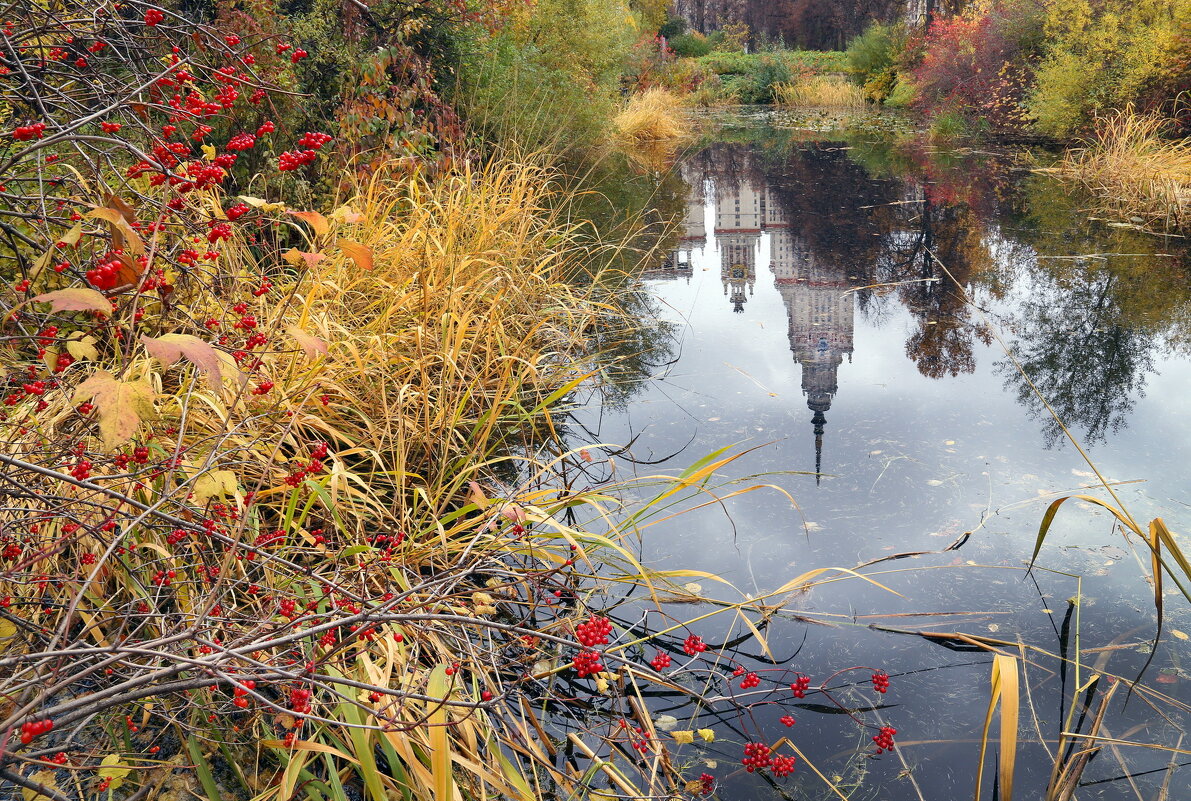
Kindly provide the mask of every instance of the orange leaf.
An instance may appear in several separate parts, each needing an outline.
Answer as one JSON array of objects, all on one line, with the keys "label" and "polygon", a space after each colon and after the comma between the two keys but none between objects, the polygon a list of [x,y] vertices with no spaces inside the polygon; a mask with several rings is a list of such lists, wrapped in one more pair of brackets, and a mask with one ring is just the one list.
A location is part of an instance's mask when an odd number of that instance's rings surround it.
[{"label": "orange leaf", "polygon": [[337,243],[340,249],[355,262],[358,267],[365,270],[372,270],[374,266],[373,256],[373,252],[371,248],[355,241],[346,239],[338,239]]},{"label": "orange leaf", "polygon": [[317,212],[307,211],[290,211],[286,212],[310,225],[318,236],[325,236],[330,232],[329,224],[325,217]]},{"label": "orange leaf", "polygon": [[52,311],[97,311],[109,316],[112,311],[112,304],[109,300],[96,290],[80,287],[75,287],[41,294],[32,299],[37,302],[50,302]]}]

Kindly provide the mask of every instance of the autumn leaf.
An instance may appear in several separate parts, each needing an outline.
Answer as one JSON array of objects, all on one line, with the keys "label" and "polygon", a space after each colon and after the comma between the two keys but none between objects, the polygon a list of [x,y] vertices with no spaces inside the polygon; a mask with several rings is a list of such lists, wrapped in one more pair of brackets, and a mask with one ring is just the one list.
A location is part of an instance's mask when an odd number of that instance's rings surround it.
[{"label": "autumn leaf", "polygon": [[694,732],[689,730],[676,730],[671,732],[671,735],[677,744],[692,744],[694,741]]},{"label": "autumn leaf", "polygon": [[73,399],[75,405],[91,400],[96,407],[101,437],[106,448],[112,448],[128,441],[136,432],[143,417],[151,417],[154,412],[153,402],[154,392],[148,382],[141,380],[126,382],[117,379],[111,374],[100,369],[76,388]]},{"label": "autumn leaf", "polygon": [[330,230],[329,224],[326,218],[317,212],[307,211],[296,211],[290,210],[287,213],[310,225],[315,232],[317,236],[326,236]]},{"label": "autumn leaf", "polygon": [[76,331],[70,335],[69,339],[66,343],[66,350],[77,360],[95,360],[99,358],[99,353],[95,345],[97,341],[95,337],[87,335],[80,331]]},{"label": "autumn leaf", "polygon": [[316,354],[328,355],[329,351],[327,344],[321,339],[307,333],[296,326],[289,326],[286,330],[290,337],[294,339],[310,359],[316,358]]},{"label": "autumn leaf", "polygon": [[56,241],[72,246],[77,244],[80,240],[83,232],[83,228],[81,224],[76,224],[65,234]]},{"label": "autumn leaf", "polygon": [[88,212],[87,216],[104,220],[110,224],[112,237],[112,249],[119,249],[125,245],[136,255],[142,255],[145,251],[144,244],[137,232],[133,230],[123,214],[118,210],[102,207],[98,207]]},{"label": "autumn leaf", "polygon": [[706,742],[715,742],[715,733],[713,729],[699,729],[696,733]]},{"label": "autumn leaf", "polygon": [[168,368],[182,358],[185,358],[209,376],[214,385],[222,381],[222,372],[217,351],[208,343],[194,336],[185,334],[166,334],[156,338],[143,335],[139,338],[149,353]]},{"label": "autumn leaf", "polygon": [[356,223],[363,221],[363,215],[355,211],[349,206],[342,206],[335,209],[330,215],[332,220],[343,223]]},{"label": "autumn leaf", "polygon": [[255,208],[267,213],[270,212],[285,211],[287,207],[285,203],[270,202],[260,198],[240,195],[238,199]]},{"label": "autumn leaf", "polygon": [[371,248],[355,241],[341,238],[337,240],[337,244],[342,251],[353,260],[358,267],[365,270],[372,270],[374,266],[373,253]]},{"label": "autumn leaf", "polygon": [[[51,791],[57,791],[60,789],[55,778],[55,771],[51,769],[46,769],[35,772],[27,778],[35,784],[39,785]],[[33,789],[26,787],[22,789],[22,794],[24,801],[45,801],[46,795]]]},{"label": "autumn leaf", "polygon": [[101,779],[110,779],[109,789],[118,789],[131,771],[131,767],[124,764],[120,761],[119,755],[113,754],[109,754],[101,760],[100,767],[96,775]]},{"label": "autumn leaf", "polygon": [[135,211],[130,205],[118,196],[110,193],[104,196],[104,202],[106,206],[119,212],[125,221],[131,225],[136,219]]},{"label": "autumn leaf", "polygon": [[34,297],[33,301],[50,303],[52,312],[67,311],[96,311],[110,316],[112,309],[112,304],[106,297],[96,290],[80,287],[75,287],[42,294]]},{"label": "autumn leaf", "polygon": [[305,252],[292,248],[283,254],[283,259],[292,266],[297,266],[305,261],[307,269],[313,269],[325,256],[321,253],[315,253]]},{"label": "autumn leaf", "polygon": [[215,470],[205,473],[195,480],[192,491],[195,499],[198,503],[204,503],[214,496],[227,497],[234,496],[237,486],[237,478],[235,472],[228,470]]}]

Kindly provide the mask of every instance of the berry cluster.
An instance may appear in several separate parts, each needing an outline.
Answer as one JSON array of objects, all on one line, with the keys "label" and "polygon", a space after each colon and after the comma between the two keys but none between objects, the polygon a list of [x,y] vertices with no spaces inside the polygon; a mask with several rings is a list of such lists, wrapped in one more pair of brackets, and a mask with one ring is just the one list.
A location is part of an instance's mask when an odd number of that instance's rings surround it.
[{"label": "berry cluster", "polygon": [[748,672],[744,677],[739,685],[740,689],[749,689],[757,687],[760,683],[760,679],[757,673],[753,672]]},{"label": "berry cluster", "polygon": [[589,649],[609,642],[608,636],[613,632],[613,626],[608,618],[592,615],[586,622],[576,626],[576,639],[584,646]]},{"label": "berry cluster", "polygon": [[298,140],[297,144],[301,147],[306,149],[319,150],[322,145],[332,140],[333,137],[328,134],[319,132],[307,132]]},{"label": "berry cluster", "polygon": [[308,149],[303,151],[285,151],[279,156],[278,167],[279,171],[293,171],[300,167],[314,162],[317,157],[316,151],[312,149]]},{"label": "berry cluster", "polygon": [[768,767],[771,763],[772,759],[770,747],[764,743],[756,742],[745,743],[744,750],[745,756],[742,758],[741,763],[749,773]]},{"label": "berry cluster", "polygon": [[811,680],[809,676],[798,676],[794,683],[790,684],[790,688],[796,698],[804,698],[807,690],[810,686]]},{"label": "berry cluster", "polygon": [[311,700],[312,694],[311,690],[298,688],[290,690],[290,707],[295,713],[302,714],[308,714],[312,711]]},{"label": "berry cluster", "polygon": [[146,26],[153,27],[165,20],[165,13],[159,9],[154,8],[150,8],[145,11],[144,18],[144,22]]},{"label": "berry cluster", "polygon": [[37,140],[42,138],[47,127],[45,123],[39,122],[24,126],[18,126],[13,130],[12,138],[17,141],[26,141]]},{"label": "berry cluster", "polygon": [[248,697],[249,691],[255,689],[255,681],[251,680],[245,680],[234,688],[234,695],[233,704],[242,709],[249,707],[249,701]]},{"label": "berry cluster", "polygon": [[671,666],[672,660],[668,654],[659,650],[650,663],[653,668],[659,672]]},{"label": "berry cluster", "polygon": [[94,268],[85,272],[86,280],[96,288],[102,291],[112,291],[119,285],[121,272],[124,266],[120,259],[115,254],[109,254],[100,260]]},{"label": "berry cluster", "polygon": [[690,656],[694,656],[707,650],[707,646],[699,635],[691,635],[686,638],[683,648],[686,654]]},{"label": "berry cluster", "polygon": [[28,721],[22,724],[20,738],[21,743],[27,745],[36,737],[49,732],[53,729],[54,725],[52,719],[47,718],[39,721]]},{"label": "berry cluster", "polygon": [[876,692],[884,694],[888,691],[889,685],[889,676],[884,670],[873,673],[872,678],[873,687]]},{"label": "berry cluster", "polygon": [[699,780],[701,784],[701,791],[703,795],[709,795],[714,791],[715,783],[715,777],[712,775],[705,772],[700,775]]},{"label": "berry cluster", "polygon": [[796,722],[795,718],[788,714],[784,715],[780,718],[780,722],[785,726],[790,727],[794,726]]},{"label": "berry cluster", "polygon": [[894,747],[894,742],[893,738],[897,731],[894,727],[882,726],[878,734],[872,738],[877,747],[876,754],[880,754],[886,751],[891,751]]},{"label": "berry cluster", "polygon": [[793,772],[795,768],[796,758],[792,755],[786,756],[775,755],[771,757],[770,765],[770,769],[773,774],[778,777],[784,777]]},{"label": "berry cluster", "polygon": [[602,664],[600,652],[585,650],[578,653],[574,658],[573,663],[579,677],[582,678],[602,672],[604,668]]}]

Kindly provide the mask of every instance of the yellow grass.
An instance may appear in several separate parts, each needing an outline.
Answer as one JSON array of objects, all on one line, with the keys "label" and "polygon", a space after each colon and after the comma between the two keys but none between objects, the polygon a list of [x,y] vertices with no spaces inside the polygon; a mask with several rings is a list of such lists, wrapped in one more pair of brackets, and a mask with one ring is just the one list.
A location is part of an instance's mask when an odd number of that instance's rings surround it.
[{"label": "yellow grass", "polygon": [[801,78],[793,82],[781,84],[774,87],[775,100],[779,105],[845,108],[862,108],[865,104],[865,99],[862,89],[841,76],[835,75],[813,75]]},{"label": "yellow grass", "polygon": [[662,88],[651,88],[641,93],[633,95],[613,120],[618,139],[631,143],[648,143],[677,140],[687,136],[688,128],[682,116],[682,101],[674,94]]},{"label": "yellow grass", "polygon": [[1084,183],[1102,200],[1109,211],[1126,217],[1139,217],[1144,223],[1170,228],[1187,227],[1191,222],[1191,139],[1173,139],[1168,136],[1169,122],[1159,115],[1138,113],[1130,107],[1097,119],[1095,133],[1085,145],[1066,154],[1058,167],[1061,172]]}]

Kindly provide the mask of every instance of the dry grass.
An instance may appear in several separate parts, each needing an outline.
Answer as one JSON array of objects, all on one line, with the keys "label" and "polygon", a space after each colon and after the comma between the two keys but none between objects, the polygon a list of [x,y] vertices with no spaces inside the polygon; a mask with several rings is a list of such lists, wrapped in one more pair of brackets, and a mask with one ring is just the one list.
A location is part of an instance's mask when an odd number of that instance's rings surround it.
[{"label": "dry grass", "polygon": [[835,75],[811,75],[792,82],[774,86],[775,101],[780,105],[789,106],[847,108],[861,108],[865,106],[865,99],[862,89],[841,76]]},{"label": "dry grass", "polygon": [[1191,139],[1171,139],[1168,134],[1170,122],[1159,115],[1138,113],[1130,107],[1097,119],[1095,135],[1083,147],[1068,152],[1059,165],[1060,172],[1085,184],[1103,201],[1109,212],[1129,217],[1140,217],[1145,223],[1170,229],[1191,226]]},{"label": "dry grass", "polygon": [[688,128],[682,116],[682,101],[678,96],[662,88],[651,88],[641,93],[633,95],[613,120],[617,133],[617,138],[623,142],[638,144],[680,140],[688,134]]}]

